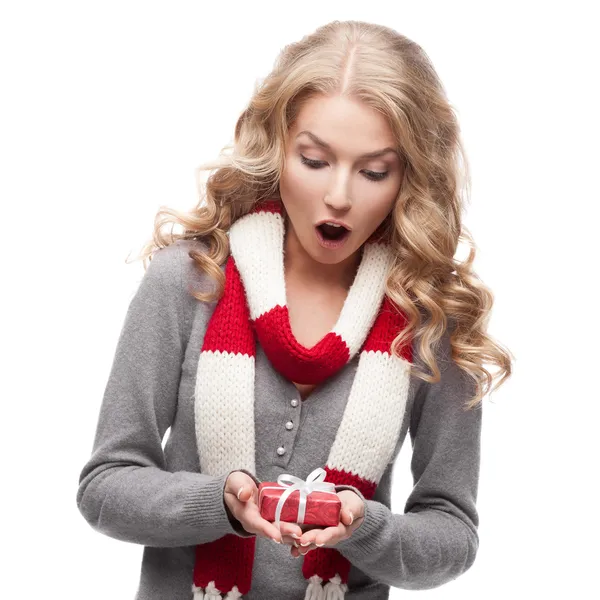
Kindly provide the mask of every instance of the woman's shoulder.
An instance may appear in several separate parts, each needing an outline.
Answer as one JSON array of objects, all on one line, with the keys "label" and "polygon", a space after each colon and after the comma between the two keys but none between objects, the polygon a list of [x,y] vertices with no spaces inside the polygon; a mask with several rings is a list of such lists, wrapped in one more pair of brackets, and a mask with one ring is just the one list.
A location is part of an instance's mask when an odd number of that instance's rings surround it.
[{"label": "woman's shoulder", "polygon": [[171,281],[178,278],[185,279],[194,278],[199,282],[205,278],[203,272],[196,267],[196,262],[189,253],[192,252],[208,254],[208,247],[206,243],[199,240],[178,239],[166,246],[156,249],[153,253],[151,257],[148,269],[158,274],[164,279],[171,279]]},{"label": "woman's shoulder", "polygon": [[[164,249],[173,254],[173,259],[179,265],[180,273],[179,272],[182,288],[189,293],[194,292],[206,293],[214,290],[214,282],[212,277],[200,268],[193,256],[194,253],[199,254],[208,254],[208,243],[198,240],[179,239]],[[224,270],[224,265],[220,265],[221,270]]]},{"label": "woman's shoulder", "polygon": [[178,239],[168,245],[155,250],[152,255],[144,279],[143,286],[159,305],[168,311],[168,307],[176,307],[182,338],[188,342],[192,324],[196,321],[196,317],[202,315],[201,322],[205,322],[217,303],[200,301],[193,295],[198,293],[205,294],[212,292],[215,286],[212,278],[200,268],[190,253],[196,252],[203,253],[209,253],[207,244],[198,240],[190,240]]},{"label": "woman's shoulder", "polygon": [[173,300],[178,297],[178,301],[186,302],[190,305],[197,303],[193,295],[196,291],[205,294],[214,290],[214,284],[212,278],[198,266],[191,253],[208,253],[208,245],[200,240],[190,240],[178,239],[166,246],[156,249],[152,254],[145,272],[143,284],[146,288],[154,290],[154,294],[165,294]]}]

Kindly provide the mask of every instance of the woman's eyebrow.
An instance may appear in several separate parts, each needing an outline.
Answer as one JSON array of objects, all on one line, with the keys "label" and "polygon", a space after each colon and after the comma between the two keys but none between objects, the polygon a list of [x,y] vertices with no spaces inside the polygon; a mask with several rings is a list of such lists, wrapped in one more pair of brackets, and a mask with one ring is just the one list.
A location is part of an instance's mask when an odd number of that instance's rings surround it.
[{"label": "woman's eyebrow", "polygon": [[[311,138],[314,143],[328,150],[331,150],[331,146],[327,143],[308,130],[304,130],[297,135],[296,138],[304,134]],[[383,149],[363,154],[358,158],[375,158],[385,154],[389,152],[393,152],[398,154],[397,150],[391,147],[387,147]]]}]

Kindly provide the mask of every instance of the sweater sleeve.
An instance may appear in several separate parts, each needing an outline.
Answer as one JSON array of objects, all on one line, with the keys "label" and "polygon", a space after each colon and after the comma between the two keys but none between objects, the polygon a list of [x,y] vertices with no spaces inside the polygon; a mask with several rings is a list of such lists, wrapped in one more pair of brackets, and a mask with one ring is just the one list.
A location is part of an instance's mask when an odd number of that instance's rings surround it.
[{"label": "sweater sleeve", "polygon": [[[225,483],[229,473],[217,476],[185,471],[168,472],[161,442],[175,415],[182,364],[185,350],[185,317],[182,299],[181,248],[171,244],[154,254],[129,305],[120,334],[100,409],[91,456],[80,473],[76,500],[78,509],[90,526],[99,532],[118,540],[155,547],[174,547],[207,543],[228,534],[252,537],[227,510],[223,495]],[[260,481],[252,474],[244,470],[260,485]]]},{"label": "sweater sleeve", "polygon": [[[354,486],[337,486],[335,490],[352,489],[365,501],[365,519],[349,538],[338,543],[335,548],[353,564],[374,579],[394,587],[411,590],[423,590],[439,587],[466,572],[474,563],[479,544],[478,531],[479,520],[476,508],[480,463],[480,445],[482,418],[482,403],[467,412],[462,405],[475,392],[474,381],[451,360],[445,366],[439,361],[441,380],[434,384],[423,382],[414,402],[409,428],[413,450],[411,464],[414,487],[405,504],[405,514],[394,513],[383,503],[365,498]],[[440,345],[450,356],[449,339],[447,334]]]}]

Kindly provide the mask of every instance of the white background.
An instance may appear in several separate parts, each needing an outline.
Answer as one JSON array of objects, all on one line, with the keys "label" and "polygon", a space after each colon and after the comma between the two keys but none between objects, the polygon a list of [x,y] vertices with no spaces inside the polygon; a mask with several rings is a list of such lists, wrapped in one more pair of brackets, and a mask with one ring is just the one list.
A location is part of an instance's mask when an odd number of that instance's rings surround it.
[{"label": "white background", "polygon": [[[187,210],[197,202],[194,169],[232,141],[234,126],[258,79],[267,75],[281,47],[333,19],[360,19],[389,25],[417,42],[428,52],[458,113],[472,170],[472,199],[464,220],[478,246],[475,270],[496,296],[489,332],[516,355],[513,379],[485,400],[479,497],[480,546],[476,562],[465,575],[438,589],[416,592],[392,589],[390,598],[492,599],[546,597],[598,598],[597,568],[599,535],[597,499],[598,361],[598,208],[598,37],[591,2],[227,2],[84,1],[72,2],[3,2],[0,9],[1,93],[1,190],[4,249],[2,264],[3,476],[4,555],[3,598],[133,599],[143,548],[95,533],[80,515],[75,504],[79,472],[90,455],[100,403],[125,311],[143,274],[142,263],[124,263],[151,236],[154,216],[161,204]],[[405,444],[394,471],[393,510],[401,513],[410,488],[410,444]]]}]

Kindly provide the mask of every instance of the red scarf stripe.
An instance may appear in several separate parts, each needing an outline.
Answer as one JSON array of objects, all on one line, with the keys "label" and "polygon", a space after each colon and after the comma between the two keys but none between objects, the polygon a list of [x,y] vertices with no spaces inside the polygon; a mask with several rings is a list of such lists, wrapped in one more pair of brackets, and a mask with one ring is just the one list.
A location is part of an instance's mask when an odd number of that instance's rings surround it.
[{"label": "red scarf stripe", "polygon": [[[396,306],[386,294],[383,301],[381,309],[377,317],[370,333],[367,337],[364,345],[362,351],[369,352],[367,351],[386,353],[391,353],[391,344],[400,331],[404,330],[408,322],[406,315],[400,310],[394,306]],[[412,363],[413,358],[412,351],[412,343],[405,342],[400,352],[400,356],[405,360]]]},{"label": "red scarf stripe", "polygon": [[[347,584],[351,565],[349,561],[333,547],[331,548],[319,548],[308,553],[304,558],[302,569],[306,580],[316,574],[326,582],[338,574],[343,584]],[[333,482],[337,485],[352,485],[361,491],[366,499],[371,499],[375,492],[377,484],[346,471],[332,468],[326,465],[324,469],[326,473],[325,481]]]},{"label": "red scarf stripe", "polygon": [[276,370],[284,374],[292,381],[303,384],[316,384],[320,383],[332,375],[347,363],[349,359],[349,349],[340,336],[332,332],[329,333],[313,347],[309,349],[301,345],[296,339],[291,330],[289,315],[287,307],[278,306],[257,319],[253,324],[262,332],[260,339],[261,344]]},{"label": "red scarf stripe", "polygon": [[[193,574],[193,582],[195,586],[205,588],[212,580],[217,589],[223,592],[230,591],[234,585],[238,585],[238,590],[243,594],[247,593],[251,587],[253,561],[254,563],[256,542],[255,538],[245,538],[232,534],[227,534],[212,542],[196,545],[196,567]],[[225,561],[223,557],[230,557]],[[202,568],[198,568],[201,564]]]},{"label": "red scarf stripe", "polygon": [[336,485],[350,485],[355,487],[360,490],[367,500],[372,498],[375,492],[377,485],[376,483],[346,470],[333,468],[327,465],[323,468],[327,473],[325,481],[335,481]]},{"label": "red scarf stripe", "polygon": [[223,296],[217,305],[207,328],[203,342],[202,352],[226,352],[234,354],[240,353],[253,357],[255,356],[255,344],[253,332],[248,326],[250,318],[242,282],[233,257],[229,256],[225,270],[226,281]]},{"label": "red scarf stripe", "polygon": [[[307,579],[316,574],[326,582],[338,574],[343,583],[347,585],[351,564],[341,553],[334,548],[321,547],[309,552],[304,556],[302,568],[304,577]],[[340,596],[329,596],[335,598]]]},{"label": "red scarf stripe", "polygon": [[280,200],[276,199],[267,199],[256,204],[248,213],[251,214],[262,212],[267,212],[279,214],[282,212],[282,205]]}]

